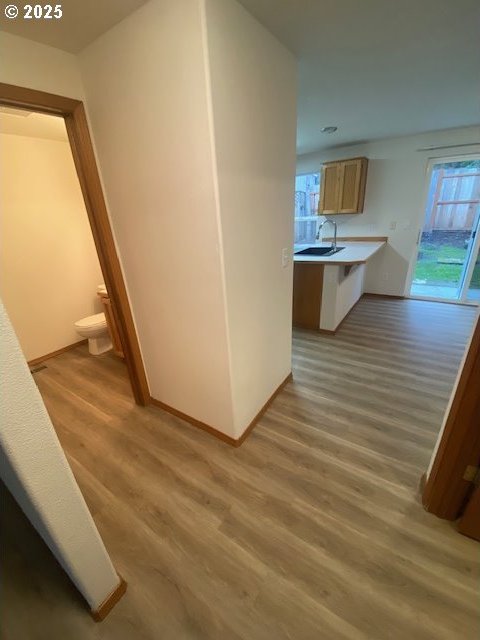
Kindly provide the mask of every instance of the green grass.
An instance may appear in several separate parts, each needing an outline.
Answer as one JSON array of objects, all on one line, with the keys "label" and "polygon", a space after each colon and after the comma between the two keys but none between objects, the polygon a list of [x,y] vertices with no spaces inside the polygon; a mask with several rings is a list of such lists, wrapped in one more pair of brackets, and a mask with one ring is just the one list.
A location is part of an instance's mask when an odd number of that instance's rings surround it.
[{"label": "green grass", "polygon": [[[458,259],[463,261],[466,256],[466,249],[447,245],[421,244],[421,257],[417,262],[414,278],[416,280],[425,280],[427,284],[436,285],[458,285],[462,271],[462,265],[438,263],[438,259]],[[473,275],[471,284],[472,288],[480,288],[480,264],[477,263]]]}]

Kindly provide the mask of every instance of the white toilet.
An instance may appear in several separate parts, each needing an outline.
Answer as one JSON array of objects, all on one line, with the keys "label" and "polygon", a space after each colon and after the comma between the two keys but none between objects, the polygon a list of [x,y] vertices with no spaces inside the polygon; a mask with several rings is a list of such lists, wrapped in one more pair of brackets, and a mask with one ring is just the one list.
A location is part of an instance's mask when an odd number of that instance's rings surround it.
[{"label": "white toilet", "polygon": [[93,355],[99,355],[113,348],[106,322],[105,314],[102,312],[84,318],[74,323],[75,328],[78,334],[83,337],[88,339],[89,352]]}]

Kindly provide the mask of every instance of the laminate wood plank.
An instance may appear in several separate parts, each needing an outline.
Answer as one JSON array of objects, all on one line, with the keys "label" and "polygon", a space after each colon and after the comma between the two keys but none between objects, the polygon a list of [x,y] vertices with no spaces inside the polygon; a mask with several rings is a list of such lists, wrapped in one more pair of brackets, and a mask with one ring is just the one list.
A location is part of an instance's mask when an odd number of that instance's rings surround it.
[{"label": "laminate wood plank", "polygon": [[[151,491],[149,485],[137,487],[132,495],[128,488],[130,486],[129,482],[134,482],[134,477],[130,478],[124,473],[114,479],[114,485],[116,490],[117,498],[120,497],[123,504],[127,504],[131,498],[132,503],[130,506],[143,510],[142,503]],[[135,453],[135,448],[139,446],[131,441],[127,446],[130,453],[137,457],[137,453]],[[144,465],[148,467],[149,463],[148,457],[152,455],[146,449],[142,455]],[[166,468],[159,466],[158,461],[153,463],[157,470],[161,470],[162,478],[166,477]],[[98,438],[92,443],[94,451],[100,456]],[[180,509],[178,501],[182,496],[175,496],[175,511],[178,515]],[[279,513],[288,512],[287,505],[283,502],[278,510]],[[123,459],[122,453],[117,446],[115,449],[115,458]],[[84,450],[85,460],[89,460],[90,452]],[[70,451],[74,449],[72,442],[66,443]],[[175,487],[168,487],[168,495],[170,496]],[[120,488],[125,481],[127,482],[123,490]],[[329,577],[330,589],[333,578]],[[325,567],[323,562],[322,570],[325,575]],[[103,484],[106,484],[105,479],[101,478]],[[213,522],[212,525],[216,526],[219,522]],[[228,501],[228,495],[226,495],[224,500]],[[113,442],[108,448],[111,450]],[[297,459],[296,464],[302,462]],[[262,512],[264,512],[264,505],[262,505]],[[198,503],[195,507],[199,508]],[[71,428],[71,423],[68,424]],[[108,462],[105,466],[108,466]],[[120,490],[120,496],[118,494]]]},{"label": "laminate wood plank", "polygon": [[[371,369],[389,377],[400,375],[402,384],[406,385],[415,384],[418,380],[422,381],[422,386],[430,390],[443,382],[450,384],[452,374],[456,373],[459,362],[456,362],[457,354],[455,354],[455,361],[441,367],[434,379],[428,375],[431,371],[432,363],[427,364],[424,357],[419,358],[417,363],[407,356],[395,355],[395,367],[392,367],[392,358],[386,353],[375,351],[369,348],[362,348],[346,344],[341,341],[325,344],[319,350],[316,344],[309,340],[309,336],[302,336],[302,338],[296,337],[293,342],[294,348],[294,358],[302,358],[308,361],[318,362],[319,357],[324,359],[328,364],[332,359],[348,366],[361,366],[367,371]],[[326,340],[330,340],[330,336],[325,336]]]},{"label": "laminate wood plank", "polygon": [[334,337],[296,329],[293,344],[293,380],[280,393],[242,446],[236,450],[158,408],[137,406],[132,399],[123,363],[107,353],[94,359],[83,346],[54,358],[34,376],[73,470],[117,569],[130,586],[127,594],[101,625],[94,625],[78,595],[13,502],[9,501],[10,534],[5,537],[9,561],[4,564],[2,637],[40,640],[60,637],[112,640],[204,640],[286,640],[387,640],[474,640],[480,627],[477,603],[480,563],[477,544],[421,508],[417,483],[427,466],[475,315],[473,308],[416,301],[363,298]]}]

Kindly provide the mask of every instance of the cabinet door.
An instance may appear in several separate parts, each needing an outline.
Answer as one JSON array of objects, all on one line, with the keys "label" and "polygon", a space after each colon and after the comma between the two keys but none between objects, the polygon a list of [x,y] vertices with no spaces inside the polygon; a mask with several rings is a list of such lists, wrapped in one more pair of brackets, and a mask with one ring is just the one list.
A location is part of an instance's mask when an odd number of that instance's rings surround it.
[{"label": "cabinet door", "polygon": [[319,206],[319,214],[323,214],[326,215],[334,213],[338,213],[339,199],[340,173],[340,163],[333,163],[322,166],[322,171],[321,190]]},{"label": "cabinet door", "polygon": [[324,264],[301,263],[297,262],[294,265],[293,294],[293,325],[295,326],[318,331],[320,326],[320,318],[322,298],[324,273]]},{"label": "cabinet door", "polygon": [[366,166],[365,159],[361,158],[349,160],[340,163],[339,196],[338,213],[357,213],[363,211],[363,205],[366,171]]}]

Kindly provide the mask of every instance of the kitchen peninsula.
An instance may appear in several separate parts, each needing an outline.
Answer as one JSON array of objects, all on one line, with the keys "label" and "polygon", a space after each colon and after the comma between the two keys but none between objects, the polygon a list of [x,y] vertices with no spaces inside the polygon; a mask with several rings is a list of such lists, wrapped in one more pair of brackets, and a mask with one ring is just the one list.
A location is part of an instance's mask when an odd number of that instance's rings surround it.
[{"label": "kitchen peninsula", "polygon": [[[370,258],[383,248],[387,239],[383,238],[347,239],[338,239],[336,251],[329,251],[331,244],[296,245],[294,255],[293,318],[293,325],[295,326],[327,333],[334,333],[351,309],[363,294],[364,284],[365,265]],[[312,255],[313,251],[327,251],[322,255]]]}]

